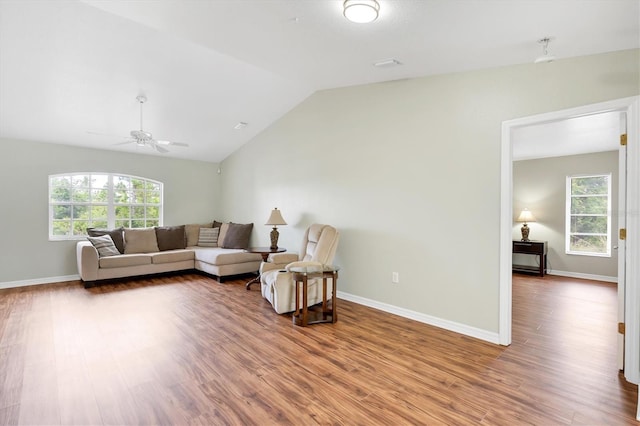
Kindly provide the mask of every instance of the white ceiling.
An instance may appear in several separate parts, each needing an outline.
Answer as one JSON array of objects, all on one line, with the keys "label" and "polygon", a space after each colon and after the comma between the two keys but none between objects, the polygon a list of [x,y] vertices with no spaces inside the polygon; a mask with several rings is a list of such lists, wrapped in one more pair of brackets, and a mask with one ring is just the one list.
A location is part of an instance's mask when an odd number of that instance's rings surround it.
[{"label": "white ceiling", "polygon": [[[146,94],[144,129],[153,133],[156,138],[188,143],[190,148],[172,147],[168,156],[219,162],[317,90],[420,76],[532,62],[542,51],[536,40],[548,35],[554,38],[549,49],[558,59],[640,47],[640,0],[380,0],[380,18],[372,24],[351,24],[342,15],[342,0],[140,0],[136,1],[0,0],[0,137],[32,140],[153,154],[151,150],[133,145],[115,145],[140,126],[136,95]],[[375,68],[374,61],[395,58],[403,65],[391,68]],[[249,124],[244,130],[232,129],[240,120]],[[101,133],[115,136],[99,136],[87,132]]]}]

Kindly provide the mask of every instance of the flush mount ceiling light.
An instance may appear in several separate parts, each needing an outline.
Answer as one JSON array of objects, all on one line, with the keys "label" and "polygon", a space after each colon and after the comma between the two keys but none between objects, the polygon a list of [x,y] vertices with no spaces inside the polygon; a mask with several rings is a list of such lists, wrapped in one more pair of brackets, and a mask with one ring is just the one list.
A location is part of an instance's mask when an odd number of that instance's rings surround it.
[{"label": "flush mount ceiling light", "polygon": [[345,0],[343,4],[343,15],[350,21],[356,23],[370,23],[377,19],[380,6],[376,0]]},{"label": "flush mount ceiling light", "polygon": [[552,38],[548,37],[538,40],[539,44],[543,45],[543,55],[536,58],[534,62],[535,63],[546,63],[553,62],[556,58],[555,56],[551,55],[548,54],[548,45]]}]

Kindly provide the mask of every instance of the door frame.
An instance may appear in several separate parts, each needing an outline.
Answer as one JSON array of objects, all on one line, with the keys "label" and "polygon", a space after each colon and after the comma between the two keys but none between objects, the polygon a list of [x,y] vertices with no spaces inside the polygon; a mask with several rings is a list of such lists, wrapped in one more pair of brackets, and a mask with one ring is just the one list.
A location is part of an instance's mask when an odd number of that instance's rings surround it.
[{"label": "door frame", "polygon": [[499,327],[499,344],[510,345],[512,335],[512,269],[513,189],[513,161],[511,136],[513,128],[549,122],[610,111],[623,111],[627,113],[627,213],[626,217],[627,237],[626,243],[625,334],[625,355],[626,365],[624,376],[630,382],[636,384],[640,381],[640,251],[638,245],[640,241],[640,149],[638,145],[640,120],[640,96],[634,96],[610,101],[504,121],[502,125],[501,160],[500,248]]}]

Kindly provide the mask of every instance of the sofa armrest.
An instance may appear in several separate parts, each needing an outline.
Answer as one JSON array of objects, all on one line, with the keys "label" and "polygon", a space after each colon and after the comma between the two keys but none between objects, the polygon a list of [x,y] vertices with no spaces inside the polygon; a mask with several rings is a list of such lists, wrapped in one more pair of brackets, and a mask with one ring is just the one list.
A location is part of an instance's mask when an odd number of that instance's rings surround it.
[{"label": "sofa armrest", "polygon": [[99,257],[97,249],[88,241],[79,241],[76,247],[76,251],[78,270],[80,276],[83,281],[95,281],[98,279]]}]

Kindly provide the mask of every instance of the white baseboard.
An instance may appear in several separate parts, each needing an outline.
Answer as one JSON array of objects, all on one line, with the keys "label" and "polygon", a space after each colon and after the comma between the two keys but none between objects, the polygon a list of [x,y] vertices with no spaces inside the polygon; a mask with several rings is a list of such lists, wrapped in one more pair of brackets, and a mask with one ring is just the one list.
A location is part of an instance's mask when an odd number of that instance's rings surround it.
[{"label": "white baseboard", "polygon": [[564,276],[564,277],[584,279],[589,280],[593,280],[606,282],[617,283],[619,278],[615,277],[598,275],[581,273],[572,272],[555,270],[549,270],[546,272],[550,275]]},{"label": "white baseboard", "polygon": [[25,280],[4,282],[0,282],[0,289],[14,288],[35,285],[55,283],[62,282],[80,280],[80,275],[66,275],[68,276],[50,277],[33,279]]},{"label": "white baseboard", "polygon": [[499,344],[499,333],[491,332],[451,321],[435,317],[403,308],[354,295],[338,291],[337,296],[342,299],[410,319],[440,328],[483,340],[495,344]]}]

